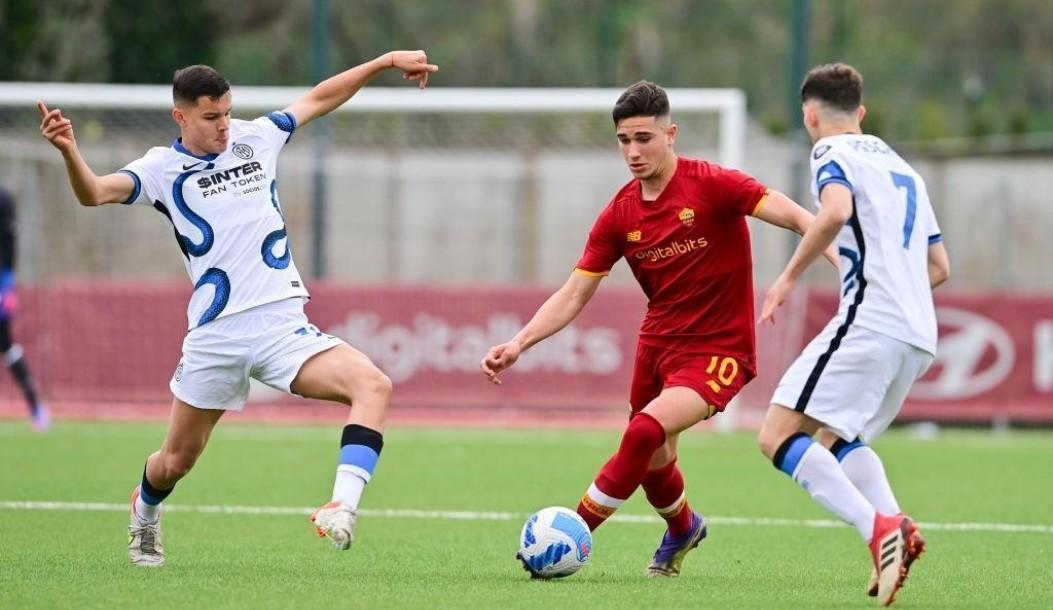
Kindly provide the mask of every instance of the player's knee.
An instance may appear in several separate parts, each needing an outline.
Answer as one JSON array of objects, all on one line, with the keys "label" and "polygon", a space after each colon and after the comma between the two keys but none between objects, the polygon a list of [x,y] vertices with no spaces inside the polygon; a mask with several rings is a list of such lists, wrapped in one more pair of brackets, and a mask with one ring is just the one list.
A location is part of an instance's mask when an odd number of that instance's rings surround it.
[{"label": "player's knee", "polygon": [[358,375],[352,382],[348,398],[352,401],[361,400],[367,397],[373,401],[380,401],[385,406],[393,390],[393,384],[389,377],[377,368],[373,367],[366,372]]},{"label": "player's knee", "polygon": [[654,418],[645,413],[632,418],[622,438],[622,446],[635,450],[648,450],[651,456],[662,447],[665,446],[668,437],[662,425]]},{"label": "player's knee", "polygon": [[648,470],[656,470],[664,467],[670,464],[675,458],[675,452],[667,448],[667,446],[662,446],[652,456],[648,466]]},{"label": "player's knee", "polygon": [[781,431],[767,423],[765,423],[758,434],[757,440],[760,450],[766,457],[771,458],[785,439]]}]

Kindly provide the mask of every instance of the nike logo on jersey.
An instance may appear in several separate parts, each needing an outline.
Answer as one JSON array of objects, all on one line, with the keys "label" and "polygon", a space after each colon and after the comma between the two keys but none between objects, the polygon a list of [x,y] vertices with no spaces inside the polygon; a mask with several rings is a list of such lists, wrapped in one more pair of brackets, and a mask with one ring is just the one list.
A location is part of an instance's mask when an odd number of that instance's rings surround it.
[{"label": "nike logo on jersey", "polygon": [[187,164],[183,164],[182,168],[185,172],[186,171],[195,167],[201,164],[201,162],[197,162],[195,163]]},{"label": "nike logo on jersey", "polygon": [[823,145],[815,148],[813,152],[813,158],[817,160],[821,158],[824,155],[831,149],[831,145]]}]

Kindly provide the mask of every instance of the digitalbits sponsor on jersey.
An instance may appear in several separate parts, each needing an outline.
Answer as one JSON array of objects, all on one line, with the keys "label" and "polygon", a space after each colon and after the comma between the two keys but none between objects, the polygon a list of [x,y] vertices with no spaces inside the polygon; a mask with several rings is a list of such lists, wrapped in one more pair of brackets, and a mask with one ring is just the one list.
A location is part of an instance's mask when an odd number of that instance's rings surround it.
[{"label": "digitalbits sponsor on jersey", "polygon": [[529,517],[523,527],[520,537],[520,546],[517,557],[533,577],[546,579],[569,576],[582,568],[590,557],[592,548],[592,535],[586,523],[572,510],[561,507],[549,507],[540,510]]}]

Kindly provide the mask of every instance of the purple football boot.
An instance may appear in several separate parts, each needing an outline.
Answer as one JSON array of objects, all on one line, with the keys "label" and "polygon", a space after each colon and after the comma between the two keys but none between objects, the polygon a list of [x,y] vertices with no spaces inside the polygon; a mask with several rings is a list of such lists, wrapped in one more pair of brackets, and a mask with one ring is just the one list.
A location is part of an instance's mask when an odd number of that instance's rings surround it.
[{"label": "purple football boot", "polygon": [[687,553],[696,547],[707,535],[705,522],[701,515],[693,512],[689,532],[674,538],[667,530],[646,571],[646,577],[675,577],[679,576],[682,563]]}]

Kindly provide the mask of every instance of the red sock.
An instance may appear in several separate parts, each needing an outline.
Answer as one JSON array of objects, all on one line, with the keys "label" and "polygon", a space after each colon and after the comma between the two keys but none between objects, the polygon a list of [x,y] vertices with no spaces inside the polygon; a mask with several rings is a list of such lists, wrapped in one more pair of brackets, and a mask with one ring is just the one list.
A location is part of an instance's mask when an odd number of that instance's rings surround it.
[{"label": "red sock", "polygon": [[623,437],[617,453],[606,463],[578,506],[577,512],[586,522],[592,531],[601,525],[638,488],[645,476],[652,455],[665,443],[666,435],[661,425],[650,414],[640,413],[631,419]]},{"label": "red sock", "polygon": [[683,477],[675,459],[669,464],[648,472],[643,480],[642,484],[651,505],[666,521],[671,535],[676,536],[685,534],[690,530],[692,513],[686,497]]}]

